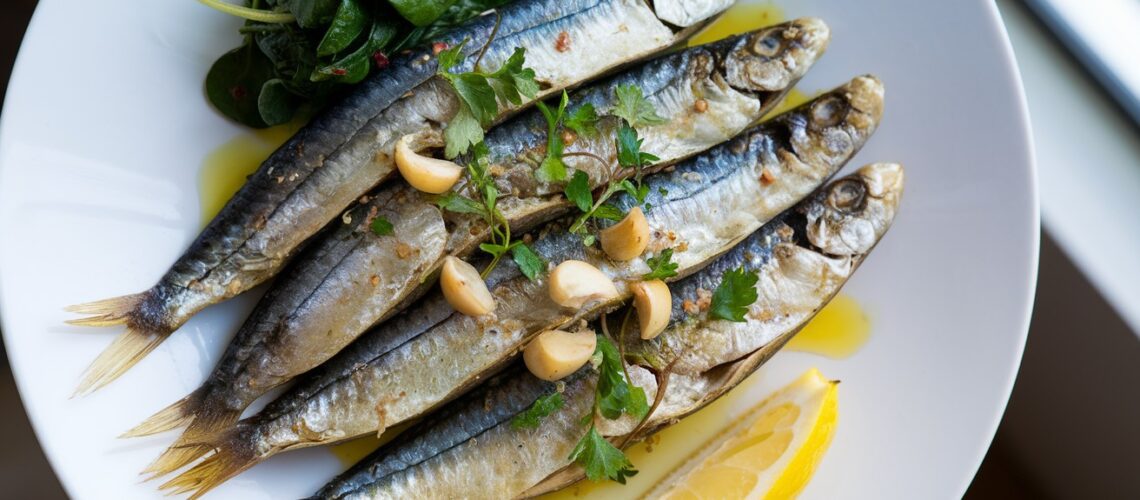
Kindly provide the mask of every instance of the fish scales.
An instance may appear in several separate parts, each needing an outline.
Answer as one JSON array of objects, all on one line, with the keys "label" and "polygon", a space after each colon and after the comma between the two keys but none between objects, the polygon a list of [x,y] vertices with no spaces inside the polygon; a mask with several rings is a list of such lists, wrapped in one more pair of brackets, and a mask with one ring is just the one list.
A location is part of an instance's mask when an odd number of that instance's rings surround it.
[{"label": "fish scales", "polygon": [[[182,445],[210,442],[213,433],[225,429],[256,397],[323,362],[374,324],[384,320],[432,286],[434,274],[446,253],[463,256],[475,251],[490,231],[481,217],[440,212],[431,199],[400,183],[385,188],[344,216],[346,221],[315,242],[280,276],[274,288],[289,287],[297,300],[285,299],[290,308],[262,301],[236,336],[235,344],[254,345],[252,349],[229,349],[204,387],[131,431],[130,435],[148,434],[193,421],[171,451],[148,470],[163,471],[182,464],[208,447],[190,448]],[[661,125],[639,127],[648,143],[664,144],[659,165],[668,165],[725,140],[770,110],[820,55],[828,40],[827,25],[809,17],[658,58],[575,94],[573,110],[588,103],[606,113],[615,106],[617,86],[641,84],[665,120]],[[512,194],[501,199],[502,212],[515,231],[521,231],[560,214],[572,205],[561,195],[562,182],[535,182],[533,159],[546,151],[545,119],[535,110],[493,129],[487,136],[501,192]],[[611,117],[604,120],[596,137],[577,140],[568,150],[612,159],[604,165],[594,160],[569,165],[587,172],[595,186],[630,175],[631,170],[618,167],[613,137],[619,122]],[[780,78],[769,78],[762,87],[743,82],[739,89],[723,83],[730,70],[735,73],[782,74]],[[339,261],[317,261],[309,257],[323,255],[323,248],[349,239],[362,242]],[[375,216],[383,216],[393,224],[395,235],[373,235],[369,226]],[[527,329],[546,320],[536,312],[504,327]],[[711,102],[702,113],[693,108],[697,98]],[[674,128],[693,135],[684,140],[674,139]],[[446,245],[437,237],[446,220]],[[463,194],[469,187],[463,182],[455,190]],[[334,267],[321,275],[312,269]],[[568,255],[553,248],[548,255]]]},{"label": "fish scales", "polygon": [[[673,361],[687,356],[686,352],[661,347],[684,343],[690,351],[697,351],[708,363],[698,370],[682,372],[670,370],[660,404],[633,438],[639,439],[699,409],[732,388],[770,356],[830,300],[886,232],[897,210],[903,183],[902,167],[894,164],[872,164],[831,185],[764,226],[714,264],[671,286],[680,295],[692,299],[698,290],[717,286],[725,269],[741,268],[758,273],[758,301],[750,307],[744,323],[710,319],[706,311],[675,316],[666,331],[652,341],[642,341],[635,335],[627,335],[626,356],[633,381],[652,395],[658,391],[652,371],[664,370],[644,363],[648,356]],[[567,485],[583,476],[582,469],[569,461],[569,453],[549,453],[571,449],[586,431],[580,417],[590,411],[595,370],[588,364],[570,378],[563,396],[565,407],[542,420],[537,429],[516,428],[509,423],[514,416],[507,411],[476,420],[471,417],[480,410],[466,396],[445,407],[429,427],[419,428],[403,436],[391,449],[377,451],[321,489],[313,498],[451,498],[476,494],[492,498],[528,497]],[[628,416],[618,420],[596,419],[599,431],[614,442],[628,444],[627,435],[637,430],[637,422]],[[531,386],[536,379],[518,368],[475,395],[486,400],[487,393]],[[462,426],[468,439],[460,445],[440,446],[429,431]],[[805,311],[785,318],[765,313],[774,307]],[[416,449],[416,463],[395,463],[392,458]],[[838,243],[845,246],[841,253],[832,254],[819,250]],[[839,274],[824,275],[807,271],[830,268]],[[858,244],[847,246],[843,242],[855,234]],[[729,342],[714,342],[729,336]]]},{"label": "fish scales", "polygon": [[[202,464],[235,461],[241,468],[285,450],[332,442],[376,432],[429,411],[496,371],[533,335],[612,308],[612,303],[592,304],[581,311],[566,311],[549,300],[544,279],[529,281],[509,262],[494,271],[487,281],[499,307],[493,316],[475,318],[455,313],[414,337],[383,324],[369,335],[398,336],[407,341],[382,353],[361,353],[369,343],[356,344],[299,382],[300,391],[289,391],[267,406],[262,414],[243,423],[219,441],[220,451]],[[881,113],[882,86],[873,77],[860,77],[847,84],[676,167],[673,171],[648,178],[650,210],[646,216],[654,232],[650,248],[685,247],[673,256],[684,276],[733,246],[772,217],[810,193],[843,165],[871,135]],[[553,263],[573,257],[592,263],[614,280],[620,294],[629,296],[628,285],[649,269],[643,256],[624,263],[610,262],[599,251],[583,247],[578,237],[556,229],[534,242],[535,251]],[[825,136],[845,135],[846,154],[820,155],[792,152]],[[814,105],[837,97],[866,107],[850,107],[839,120],[817,121]],[[768,183],[761,181],[765,170],[781,181]],[[412,317],[424,314],[414,309],[404,313]],[[772,200],[787,200],[783,206],[773,205]],[[800,153],[814,165],[798,159]]]},{"label": "fish scales", "polygon": [[[125,324],[128,328],[94,361],[81,381],[77,393],[86,394],[114,380],[145,356],[198,311],[250,289],[275,275],[315,233],[373,187],[394,175],[393,150],[396,140],[411,134],[420,148],[440,145],[442,128],[459,109],[455,94],[437,74],[437,58],[429,48],[394,57],[390,69],[369,77],[340,102],[325,109],[264,162],[153,288],[140,293],[70,307],[70,311],[90,316],[70,322],[79,326],[109,326]],[[538,99],[635,59],[664,49],[682,40],[689,30],[669,28],[656,18],[649,6],[640,0],[520,0],[498,10],[494,15],[482,15],[442,36],[441,42],[452,46],[465,41],[466,60],[457,69],[472,69],[476,53],[485,48],[481,70],[496,70],[518,46],[528,50],[534,61],[528,61],[542,87]],[[571,33],[583,40],[607,44],[605,51],[558,51],[554,42],[561,33]],[[513,107],[500,108],[499,120],[515,111]]]}]

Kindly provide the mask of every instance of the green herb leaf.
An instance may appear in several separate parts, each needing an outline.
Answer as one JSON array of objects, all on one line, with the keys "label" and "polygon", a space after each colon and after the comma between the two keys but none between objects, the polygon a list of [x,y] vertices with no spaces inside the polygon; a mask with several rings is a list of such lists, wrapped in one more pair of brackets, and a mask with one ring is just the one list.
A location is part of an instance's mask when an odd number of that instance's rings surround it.
[{"label": "green herb leaf", "polygon": [[546,262],[528,246],[525,243],[519,242],[511,247],[512,257],[515,262],[523,274],[529,279],[533,281],[546,269]]},{"label": "green herb leaf", "polygon": [[601,204],[593,211],[593,217],[603,219],[614,221],[620,221],[625,217],[625,213],[620,209],[612,205],[606,204]]},{"label": "green herb leaf", "polygon": [[293,13],[296,18],[297,23],[304,28],[314,28],[323,26],[329,24],[333,19],[337,11],[339,2],[338,0],[288,0],[289,11]]},{"label": "green herb leaf", "polygon": [[228,52],[217,59],[207,74],[205,82],[205,89],[208,98],[215,108],[231,119],[248,126],[256,128],[263,128],[267,126],[262,117],[258,107],[258,100],[260,92],[267,81],[273,78],[273,64],[255,45],[247,44]]},{"label": "green herb leaf", "polygon": [[384,48],[396,34],[396,30],[394,26],[384,21],[377,20],[373,24],[366,41],[359,47],[342,58],[324,66],[315,67],[310,76],[310,80],[317,81],[329,79],[344,83],[356,83],[368,76],[373,64],[372,56],[375,52]]},{"label": "green herb leaf", "polygon": [[653,125],[663,123],[665,119],[657,115],[655,110],[651,103],[646,100],[640,87],[631,85],[619,85],[615,90],[618,102],[612,114],[625,120],[629,126],[634,127],[641,125]]},{"label": "green herb leaf", "polygon": [[448,124],[444,131],[445,145],[445,156],[450,159],[467,152],[471,145],[481,143],[484,137],[483,128],[467,108],[461,106],[457,113]]},{"label": "green herb leaf", "polygon": [[443,209],[454,213],[471,214],[486,216],[486,210],[484,206],[476,201],[453,192],[448,192],[438,198],[436,202],[439,207]]},{"label": "green herb leaf", "polygon": [[713,293],[709,313],[710,317],[737,322],[744,322],[748,307],[756,301],[758,296],[755,286],[758,281],[758,274],[753,271],[747,271],[742,267],[725,271],[721,282]]},{"label": "green herb leaf", "polygon": [[372,232],[378,236],[384,236],[393,234],[394,228],[392,223],[384,217],[378,215],[371,221],[370,226]]},{"label": "green herb leaf", "polygon": [[502,67],[487,76],[495,90],[500,101],[506,101],[516,106],[522,103],[521,97],[534,98],[539,90],[533,69],[525,68],[525,49],[517,47]]},{"label": "green herb leaf", "polygon": [[618,419],[623,412],[638,418],[643,417],[648,410],[648,406],[642,406],[646,399],[644,392],[641,388],[630,384],[625,378],[619,351],[609,339],[600,335],[597,338],[596,350],[602,354],[602,361],[598,368],[599,376],[596,392],[597,399],[596,404],[601,414],[608,419]]},{"label": "green herb leaf", "polygon": [[562,155],[564,146],[561,136],[558,132],[558,128],[563,118],[565,109],[568,103],[568,95],[564,90],[557,111],[552,111],[542,102],[535,103],[547,122],[548,128],[548,137],[547,150],[543,160],[535,173],[537,179],[543,182],[558,181],[566,180],[566,167],[562,160]]},{"label": "green herb leaf", "polygon": [[625,485],[627,478],[634,476],[638,472],[622,451],[618,449],[596,431],[595,426],[591,425],[585,436],[578,443],[568,458],[578,463],[585,469],[588,480],[595,481],[609,479]]},{"label": "green herb leaf", "polygon": [[461,100],[482,126],[491,123],[497,115],[498,109],[495,90],[491,86],[485,76],[472,72],[455,75],[449,74],[445,75],[451,83]]},{"label": "green herb leaf", "polygon": [[539,397],[526,411],[515,416],[511,422],[511,427],[517,429],[532,429],[537,428],[540,424],[542,419],[552,414],[563,407],[564,401],[561,393],[554,392],[547,395]]},{"label": "green herb leaf", "polygon": [[619,165],[628,168],[638,168],[642,165],[640,148],[644,140],[639,138],[636,129],[624,124],[619,127],[617,134],[618,157]]},{"label": "green herb leaf", "polygon": [[330,56],[345,49],[363,33],[369,22],[369,17],[357,0],[342,0],[330,25],[317,48],[317,56]]},{"label": "green herb leaf", "polygon": [[258,96],[257,108],[262,120],[267,125],[272,126],[285,123],[291,120],[297,108],[298,103],[293,93],[289,91],[285,82],[278,78],[265,81]]},{"label": "green herb leaf", "polygon": [[587,213],[591,210],[593,203],[593,199],[588,176],[585,172],[579,170],[575,172],[564,191],[567,198],[574,203],[583,213]]},{"label": "green herb leaf", "polygon": [[483,243],[479,245],[480,249],[489,254],[493,257],[498,257],[504,255],[509,249],[508,247],[500,244],[492,243]]},{"label": "green herb leaf", "polygon": [[565,120],[565,126],[571,129],[579,135],[592,136],[597,133],[596,124],[598,120],[598,116],[594,107],[591,103],[586,103],[574,110]]},{"label": "green herb leaf", "polygon": [[439,71],[443,72],[447,72],[460,63],[464,58],[462,50],[469,40],[465,39],[458,44],[441,51],[437,56]]},{"label": "green herb leaf", "polygon": [[650,272],[642,276],[644,280],[664,279],[676,276],[677,272],[678,264],[671,261],[674,249],[668,248],[660,251],[653,257],[648,258],[646,262],[650,268]]},{"label": "green herb leaf", "polygon": [[403,17],[416,26],[424,26],[431,23],[443,15],[458,0],[387,0],[397,11]]}]

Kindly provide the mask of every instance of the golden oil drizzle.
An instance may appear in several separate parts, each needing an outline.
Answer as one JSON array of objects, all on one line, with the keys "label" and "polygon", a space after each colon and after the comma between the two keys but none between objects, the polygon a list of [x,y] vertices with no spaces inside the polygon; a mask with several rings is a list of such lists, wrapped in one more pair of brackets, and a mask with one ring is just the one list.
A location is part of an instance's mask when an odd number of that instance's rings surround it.
[{"label": "golden oil drizzle", "polygon": [[753,0],[738,1],[714,22],[689,40],[689,46],[699,45],[722,39],[726,37],[786,21],[783,9],[770,2],[761,2]]},{"label": "golden oil drizzle", "polygon": [[255,171],[266,158],[298,130],[304,124],[301,119],[289,123],[269,128],[244,132],[224,143],[205,156],[199,174],[199,192],[201,212],[201,223],[203,227],[213,218],[244,183],[247,177]]},{"label": "golden oil drizzle", "polygon": [[407,422],[388,429],[380,436],[370,435],[361,437],[333,445],[328,447],[329,451],[335,456],[346,466],[352,466],[394,438],[412,424]]},{"label": "golden oil drizzle", "polygon": [[786,349],[812,353],[835,359],[843,359],[851,356],[864,346],[869,339],[871,330],[870,320],[858,303],[852,298],[842,294],[837,296],[818,313],[816,317],[785,346]]},{"label": "golden oil drizzle", "polygon": [[[743,401],[751,385],[759,383],[760,377],[753,375],[727,394],[703,409],[658,433],[647,442],[634,445],[625,452],[639,472],[624,485],[609,481],[597,482],[583,481],[559,491],[539,497],[544,500],[570,500],[589,496],[593,498],[641,498],[672,471],[734,421],[732,410],[752,406],[757,401]],[[870,321],[857,302],[849,296],[838,295],[791,341],[786,345],[787,349],[808,352],[834,358],[846,358],[853,354],[868,341],[870,333]]]}]

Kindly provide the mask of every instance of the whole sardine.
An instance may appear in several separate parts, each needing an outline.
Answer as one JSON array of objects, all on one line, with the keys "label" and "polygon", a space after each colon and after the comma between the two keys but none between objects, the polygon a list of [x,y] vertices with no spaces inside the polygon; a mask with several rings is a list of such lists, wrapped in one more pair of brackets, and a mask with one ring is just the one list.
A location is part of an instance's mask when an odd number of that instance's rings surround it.
[{"label": "whole sardine", "polygon": [[[619,445],[641,439],[710,403],[736,385],[782,347],[797,332],[835,295],[888,229],[897,210],[903,187],[903,170],[896,164],[874,164],[834,183],[775,220],[707,268],[673,285],[673,309],[670,327],[653,341],[643,341],[627,331],[625,345],[631,381],[661,399],[642,427],[629,415],[617,420],[594,419],[600,433]],[[567,458],[588,427],[581,420],[592,413],[596,371],[588,364],[557,389],[518,368],[440,410],[323,487],[313,498],[500,498],[529,497],[566,486],[583,477],[583,470]],[[757,299],[742,323],[709,318],[703,299],[719,285],[725,270],[741,268],[758,274]],[[515,428],[510,421],[536,399],[559,389],[565,406],[542,420],[537,429]]]},{"label": "whole sardine", "polygon": [[[329,359],[371,326],[388,317],[432,286],[435,272],[446,255],[468,256],[488,236],[488,227],[481,217],[440,211],[432,199],[400,183],[386,187],[346,215],[346,221],[316,241],[284,271],[241,328],[212,375],[202,387],[132,430],[128,435],[150,434],[190,422],[182,438],[147,471],[163,473],[184,464],[198,452],[184,445],[211,441],[215,433],[229,428],[247,406],[264,393]],[[604,115],[616,106],[616,87],[638,84],[664,121],[658,124],[637,126],[645,149],[659,156],[658,169],[729,139],[767,113],[818,58],[828,42],[828,29],[822,22],[809,17],[665,56],[574,94],[571,111],[588,104]],[[562,214],[570,204],[561,194],[563,182],[542,182],[534,176],[535,163],[545,154],[547,129],[544,117],[534,110],[493,129],[485,139],[499,191],[506,194],[498,204],[515,232]],[[566,162],[571,169],[586,172],[594,186],[629,175],[632,169],[618,167],[615,135],[620,119],[608,115],[596,124],[597,134],[576,138],[568,148]],[[393,235],[378,236],[368,228],[376,216],[393,222]],[[460,184],[456,191],[467,194],[468,186]],[[705,102],[698,112],[697,100]]]},{"label": "whole sardine", "polygon": [[[219,447],[218,452],[166,485],[177,489],[207,489],[258,462],[281,451],[335,442],[379,431],[422,414],[456,396],[509,361],[533,335],[615,307],[621,300],[588,305],[577,311],[563,309],[549,299],[545,279],[531,281],[522,276],[512,262],[498,267],[487,280],[498,305],[495,314],[476,318],[452,312],[440,297],[429,297],[395,321],[386,323],[309,375],[256,416],[202,448]],[[664,173],[648,178],[650,211],[646,214],[652,232],[649,247],[655,251],[672,248],[680,277],[699,269],[817,188],[863,145],[876,126],[882,111],[882,86],[874,77],[858,77],[847,84]],[[556,229],[535,241],[534,251],[552,263],[573,259],[589,262],[613,279],[622,298],[630,294],[628,286],[649,270],[645,255],[627,262],[611,262],[595,248],[583,246],[579,237]],[[614,204],[624,209],[635,203],[630,197],[619,197]]]},{"label": "whole sardine", "polygon": [[[127,329],[93,362],[77,389],[77,394],[88,393],[116,379],[201,309],[242,293],[272,277],[307,240],[370,189],[394,174],[392,156],[395,140],[414,133],[425,148],[441,138],[440,131],[458,110],[458,99],[443,78],[436,77],[437,59],[430,49],[395,57],[389,69],[370,77],[341,102],[325,110],[276,151],[258,169],[153,288],[140,293],[74,306],[68,310],[92,316],[69,323],[88,326],[126,325]],[[444,36],[441,42],[452,46],[466,41],[467,57],[458,70],[472,70],[476,51],[484,50],[479,67],[487,72],[500,68],[516,48],[526,48],[526,66],[535,70],[539,98],[675,44],[693,30],[667,27],[643,0],[520,0],[491,14],[474,19]],[[661,5],[682,6],[697,0],[674,0]],[[710,17],[717,12],[710,7],[696,9]],[[513,110],[500,109],[500,118]]]}]

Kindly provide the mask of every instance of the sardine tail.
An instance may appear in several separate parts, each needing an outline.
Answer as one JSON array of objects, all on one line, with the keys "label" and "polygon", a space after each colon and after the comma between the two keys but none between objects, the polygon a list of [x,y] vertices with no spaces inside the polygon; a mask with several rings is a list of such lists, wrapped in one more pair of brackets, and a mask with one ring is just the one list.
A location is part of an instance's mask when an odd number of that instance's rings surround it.
[{"label": "sardine tail", "polygon": [[189,499],[195,499],[257,463],[260,458],[255,454],[252,444],[248,441],[242,439],[240,433],[232,432],[225,443],[217,451],[195,466],[161,485],[160,489],[172,494],[191,493]]},{"label": "sardine tail", "polygon": [[219,445],[225,445],[229,438],[229,433],[240,416],[241,412],[222,407],[220,403],[211,405],[212,398],[205,398],[206,404],[198,406],[193,416],[193,420],[180,437],[153,463],[142,472],[156,477],[168,474],[185,466],[204,455]]},{"label": "sardine tail", "polygon": [[193,419],[201,404],[203,391],[200,387],[195,391],[153,415],[140,424],[120,435],[119,438],[131,438],[151,435],[188,425]]},{"label": "sardine tail", "polygon": [[69,324],[83,326],[101,327],[118,325],[127,323],[131,315],[145,298],[148,292],[127,295],[86,303],[69,306],[65,308],[66,311],[79,314],[89,315],[89,317],[65,321]]},{"label": "sardine tail", "polygon": [[145,331],[129,326],[127,331],[121,334],[94,360],[85,373],[73,396],[80,396],[89,394],[115,380],[148,354],[168,337],[169,333],[161,332]]}]

